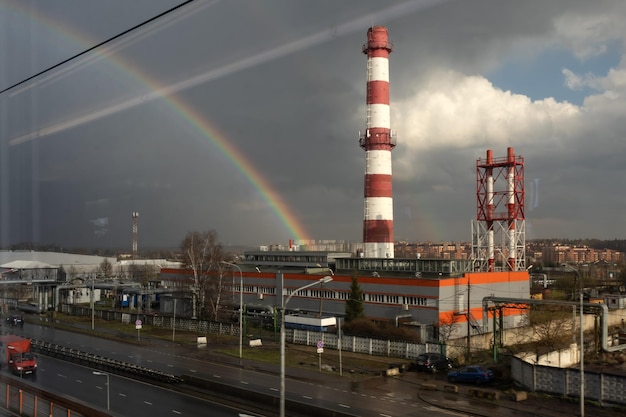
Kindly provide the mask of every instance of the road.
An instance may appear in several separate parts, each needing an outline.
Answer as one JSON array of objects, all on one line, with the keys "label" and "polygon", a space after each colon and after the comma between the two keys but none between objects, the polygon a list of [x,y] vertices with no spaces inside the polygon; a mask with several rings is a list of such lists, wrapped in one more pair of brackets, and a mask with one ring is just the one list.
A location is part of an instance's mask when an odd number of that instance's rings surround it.
[{"label": "road", "polygon": [[[26,337],[49,341],[61,345],[127,362],[131,362],[175,375],[189,374],[222,383],[278,397],[280,381],[277,373],[269,372],[265,369],[251,369],[254,365],[241,367],[230,364],[198,359],[198,348],[160,342],[143,347],[28,323],[23,330],[16,330]],[[377,377],[362,381],[354,381],[348,377],[341,378],[322,374],[299,376],[288,371],[287,400],[321,407],[338,412],[361,416],[392,417],[406,417],[427,414],[431,417],[450,417],[450,412],[420,401],[417,395],[418,386],[407,387],[402,379]],[[237,416],[243,411],[221,406],[175,392],[110,374],[110,406],[116,415],[125,416],[148,415],[152,417],[171,416],[192,416],[205,415],[209,408],[212,416]],[[40,355],[40,369],[35,382],[46,390],[71,396],[106,409],[106,377],[92,374],[93,369]]]},{"label": "road", "polygon": [[110,374],[108,388],[106,375],[93,375],[93,369],[55,359],[50,357],[40,356],[38,373],[35,377],[29,376],[23,377],[27,380],[31,380],[45,390],[71,397],[76,398],[102,409],[107,409],[107,394],[109,397],[110,409],[114,415],[128,416],[178,417],[206,415],[207,409],[211,410],[211,416],[227,417],[238,416],[245,410],[234,409],[197,398],[188,396],[169,390]]}]

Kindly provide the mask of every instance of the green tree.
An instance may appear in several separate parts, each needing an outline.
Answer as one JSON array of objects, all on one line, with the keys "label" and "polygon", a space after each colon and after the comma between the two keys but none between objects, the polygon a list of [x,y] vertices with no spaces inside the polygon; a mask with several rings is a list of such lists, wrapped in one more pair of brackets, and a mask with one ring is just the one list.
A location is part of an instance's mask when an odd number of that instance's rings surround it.
[{"label": "green tree", "polygon": [[363,293],[358,282],[356,275],[353,275],[351,284],[350,289],[350,296],[346,302],[345,311],[345,321],[349,322],[359,318],[364,318]]}]

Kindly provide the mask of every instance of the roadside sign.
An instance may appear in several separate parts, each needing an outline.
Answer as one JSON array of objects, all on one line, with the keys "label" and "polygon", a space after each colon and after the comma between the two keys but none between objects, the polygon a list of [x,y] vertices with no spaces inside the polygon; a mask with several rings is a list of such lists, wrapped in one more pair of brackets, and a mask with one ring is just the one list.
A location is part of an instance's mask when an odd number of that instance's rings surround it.
[{"label": "roadside sign", "polygon": [[142,321],[140,320],[136,320],[135,325],[136,325],[136,329],[138,330],[142,328]]}]

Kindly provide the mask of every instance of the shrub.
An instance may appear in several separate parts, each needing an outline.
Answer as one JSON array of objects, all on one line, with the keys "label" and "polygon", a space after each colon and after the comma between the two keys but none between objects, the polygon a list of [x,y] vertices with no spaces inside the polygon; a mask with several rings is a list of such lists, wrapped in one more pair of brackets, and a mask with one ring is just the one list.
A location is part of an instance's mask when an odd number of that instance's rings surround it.
[{"label": "shrub", "polygon": [[387,323],[378,323],[366,318],[360,318],[351,321],[345,324],[342,329],[346,335],[376,339],[391,340],[418,343],[420,342],[419,334],[409,328],[403,327],[396,327]]}]

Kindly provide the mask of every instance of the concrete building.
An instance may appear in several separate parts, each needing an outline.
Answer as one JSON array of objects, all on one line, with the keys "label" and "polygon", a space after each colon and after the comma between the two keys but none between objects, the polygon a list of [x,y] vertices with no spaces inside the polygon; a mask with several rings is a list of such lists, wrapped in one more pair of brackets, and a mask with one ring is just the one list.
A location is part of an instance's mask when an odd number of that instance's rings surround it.
[{"label": "concrete building", "polygon": [[[473,272],[473,262],[469,260],[398,258],[362,258],[343,253],[276,251],[255,251],[246,253],[237,265],[242,271],[232,268],[232,279],[225,279],[224,300],[232,291],[234,304],[238,303],[240,277],[243,281],[243,304],[264,305],[270,310],[282,307],[283,299],[293,295],[287,308],[325,316],[331,315],[344,316],[345,302],[350,298],[352,278],[356,278],[362,291],[365,315],[375,321],[392,323],[398,326],[411,326],[425,340],[437,340],[493,331],[491,319],[486,329],[483,325],[483,298],[490,296],[513,298],[530,298],[529,275],[527,271]],[[181,284],[190,282],[191,270],[161,269],[161,285],[180,289]],[[502,321],[505,328],[519,326],[524,316],[522,310],[504,309]],[[333,280],[322,287],[314,286],[294,294],[295,290],[325,276],[332,276]]]}]

